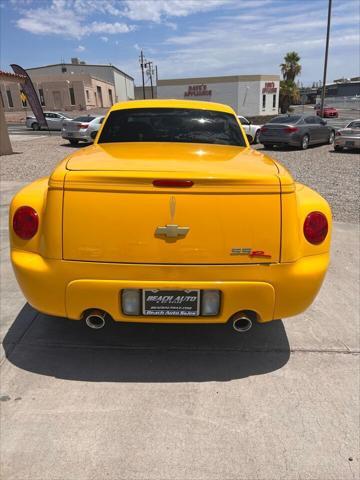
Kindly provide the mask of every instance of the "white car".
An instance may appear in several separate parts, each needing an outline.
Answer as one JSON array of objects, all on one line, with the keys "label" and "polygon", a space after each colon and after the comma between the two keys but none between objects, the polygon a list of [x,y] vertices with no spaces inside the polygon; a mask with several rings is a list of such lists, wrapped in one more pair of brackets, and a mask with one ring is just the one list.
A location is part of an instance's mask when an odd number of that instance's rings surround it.
[{"label": "white car", "polygon": [[48,128],[44,127],[40,127],[39,123],[34,115],[30,115],[26,117],[26,124],[27,128],[30,128],[36,131],[43,129],[45,130],[49,129],[50,130],[61,130],[63,122],[66,120],[73,120],[68,115],[61,112],[44,112],[45,120],[46,118]]},{"label": "white car", "polygon": [[238,115],[238,118],[240,122],[243,127],[245,132],[248,137],[250,136],[252,140],[251,143],[255,144],[259,143],[260,130],[262,126],[263,125],[256,125],[252,124],[249,120],[242,116]]},{"label": "white car", "polygon": [[81,116],[69,121],[64,121],[62,125],[62,138],[69,140],[70,144],[77,145],[81,141],[88,143],[92,143],[93,142],[100,127],[105,117],[103,116],[89,116]]}]

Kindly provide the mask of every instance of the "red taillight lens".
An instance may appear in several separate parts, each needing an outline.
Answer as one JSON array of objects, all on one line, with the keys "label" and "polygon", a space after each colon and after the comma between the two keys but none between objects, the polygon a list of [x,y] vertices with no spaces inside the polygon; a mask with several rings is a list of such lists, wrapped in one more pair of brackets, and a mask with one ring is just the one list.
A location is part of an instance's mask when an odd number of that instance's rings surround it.
[{"label": "red taillight lens", "polygon": [[328,231],[328,222],[326,217],[323,213],[319,212],[312,212],[308,214],[305,220],[303,229],[305,238],[312,244],[319,244],[324,241],[327,235]]},{"label": "red taillight lens", "polygon": [[88,128],[89,124],[85,123],[81,123],[79,127],[81,129]]},{"label": "red taillight lens", "polygon": [[298,128],[296,127],[288,127],[284,129],[284,132],[287,133],[293,133],[298,131]]},{"label": "red taillight lens", "polygon": [[263,132],[269,131],[268,130],[268,128],[266,127],[261,127],[260,131]]},{"label": "red taillight lens", "polygon": [[37,212],[33,208],[29,206],[22,206],[16,210],[13,219],[13,229],[17,236],[18,236],[22,239],[27,240],[33,237],[37,233],[39,224],[39,220]]},{"label": "red taillight lens", "polygon": [[336,134],[336,136],[341,136],[341,135],[340,131],[337,131]]},{"label": "red taillight lens", "polygon": [[193,181],[189,180],[184,180],[178,179],[180,180],[174,179],[157,179],[153,181],[153,185],[157,187],[161,187],[180,188],[188,188],[193,186]]}]

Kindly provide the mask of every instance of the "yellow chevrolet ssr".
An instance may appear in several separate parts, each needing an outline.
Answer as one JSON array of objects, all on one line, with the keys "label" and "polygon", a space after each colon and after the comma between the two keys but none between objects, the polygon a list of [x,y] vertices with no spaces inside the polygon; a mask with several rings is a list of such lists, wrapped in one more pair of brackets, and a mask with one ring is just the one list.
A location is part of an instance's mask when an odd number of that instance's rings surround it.
[{"label": "yellow chevrolet ssr", "polygon": [[331,223],[331,213],[328,203],[315,191],[294,181],[288,171],[273,159],[251,148],[234,111],[228,106],[206,102],[174,100],[144,100],[116,104],[109,111],[93,145],[82,149],[64,159],[48,177],[37,180],[16,194],[10,208],[11,259],[18,282],[28,302],[36,309],[47,314],[85,321],[91,328],[102,328],[107,320],[139,322],[229,323],[239,332],[248,331],[254,321],[265,322],[298,314],[310,305],[319,290],[328,267]]}]

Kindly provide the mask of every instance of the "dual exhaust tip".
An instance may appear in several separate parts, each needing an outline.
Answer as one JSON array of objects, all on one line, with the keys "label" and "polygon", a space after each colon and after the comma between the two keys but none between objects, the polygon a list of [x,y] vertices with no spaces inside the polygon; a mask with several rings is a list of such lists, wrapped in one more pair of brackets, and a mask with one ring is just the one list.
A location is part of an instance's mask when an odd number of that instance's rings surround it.
[{"label": "dual exhaust tip", "polygon": [[[85,319],[86,325],[92,329],[98,330],[104,327],[105,325],[107,313],[104,311],[97,309],[94,309],[87,311],[84,317]],[[234,315],[232,319],[232,326],[235,331],[239,333],[244,333],[248,331],[252,328],[253,322],[251,318],[247,315],[241,312]]]},{"label": "dual exhaust tip", "polygon": [[244,333],[248,331],[252,328],[253,322],[251,318],[246,314],[242,312],[235,314],[232,318],[232,326],[235,331],[239,333]]},{"label": "dual exhaust tip", "polygon": [[88,310],[85,314],[84,318],[87,326],[91,328],[92,329],[98,330],[104,327],[105,325],[105,320],[107,315],[106,312],[98,309],[91,309],[93,310]]}]

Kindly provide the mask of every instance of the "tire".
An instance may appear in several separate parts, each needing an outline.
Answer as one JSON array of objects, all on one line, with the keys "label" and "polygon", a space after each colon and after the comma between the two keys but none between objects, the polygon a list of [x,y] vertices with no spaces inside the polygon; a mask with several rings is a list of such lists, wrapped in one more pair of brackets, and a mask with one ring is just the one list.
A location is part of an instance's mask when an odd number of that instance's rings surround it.
[{"label": "tire", "polygon": [[31,126],[31,127],[33,130],[34,131],[39,131],[41,129],[39,124],[36,122],[34,122]]},{"label": "tire", "polygon": [[73,145],[77,145],[79,141],[80,140],[74,139],[69,139],[70,144]]},{"label": "tire", "polygon": [[92,140],[94,140],[97,134],[97,131],[92,131],[94,132],[91,132],[90,136]]},{"label": "tire", "polygon": [[258,129],[255,134],[254,141],[253,143],[255,144],[259,144],[260,142],[259,143],[260,135],[260,129]]},{"label": "tire", "polygon": [[338,145],[335,145],[334,148],[334,150],[339,152],[343,151],[343,147]]},{"label": "tire", "polygon": [[308,148],[309,144],[309,136],[310,135],[306,134],[302,137],[300,147],[302,150],[306,150]]},{"label": "tire", "polygon": [[329,144],[333,144],[335,137],[335,133],[333,129],[330,133],[328,142]]}]

